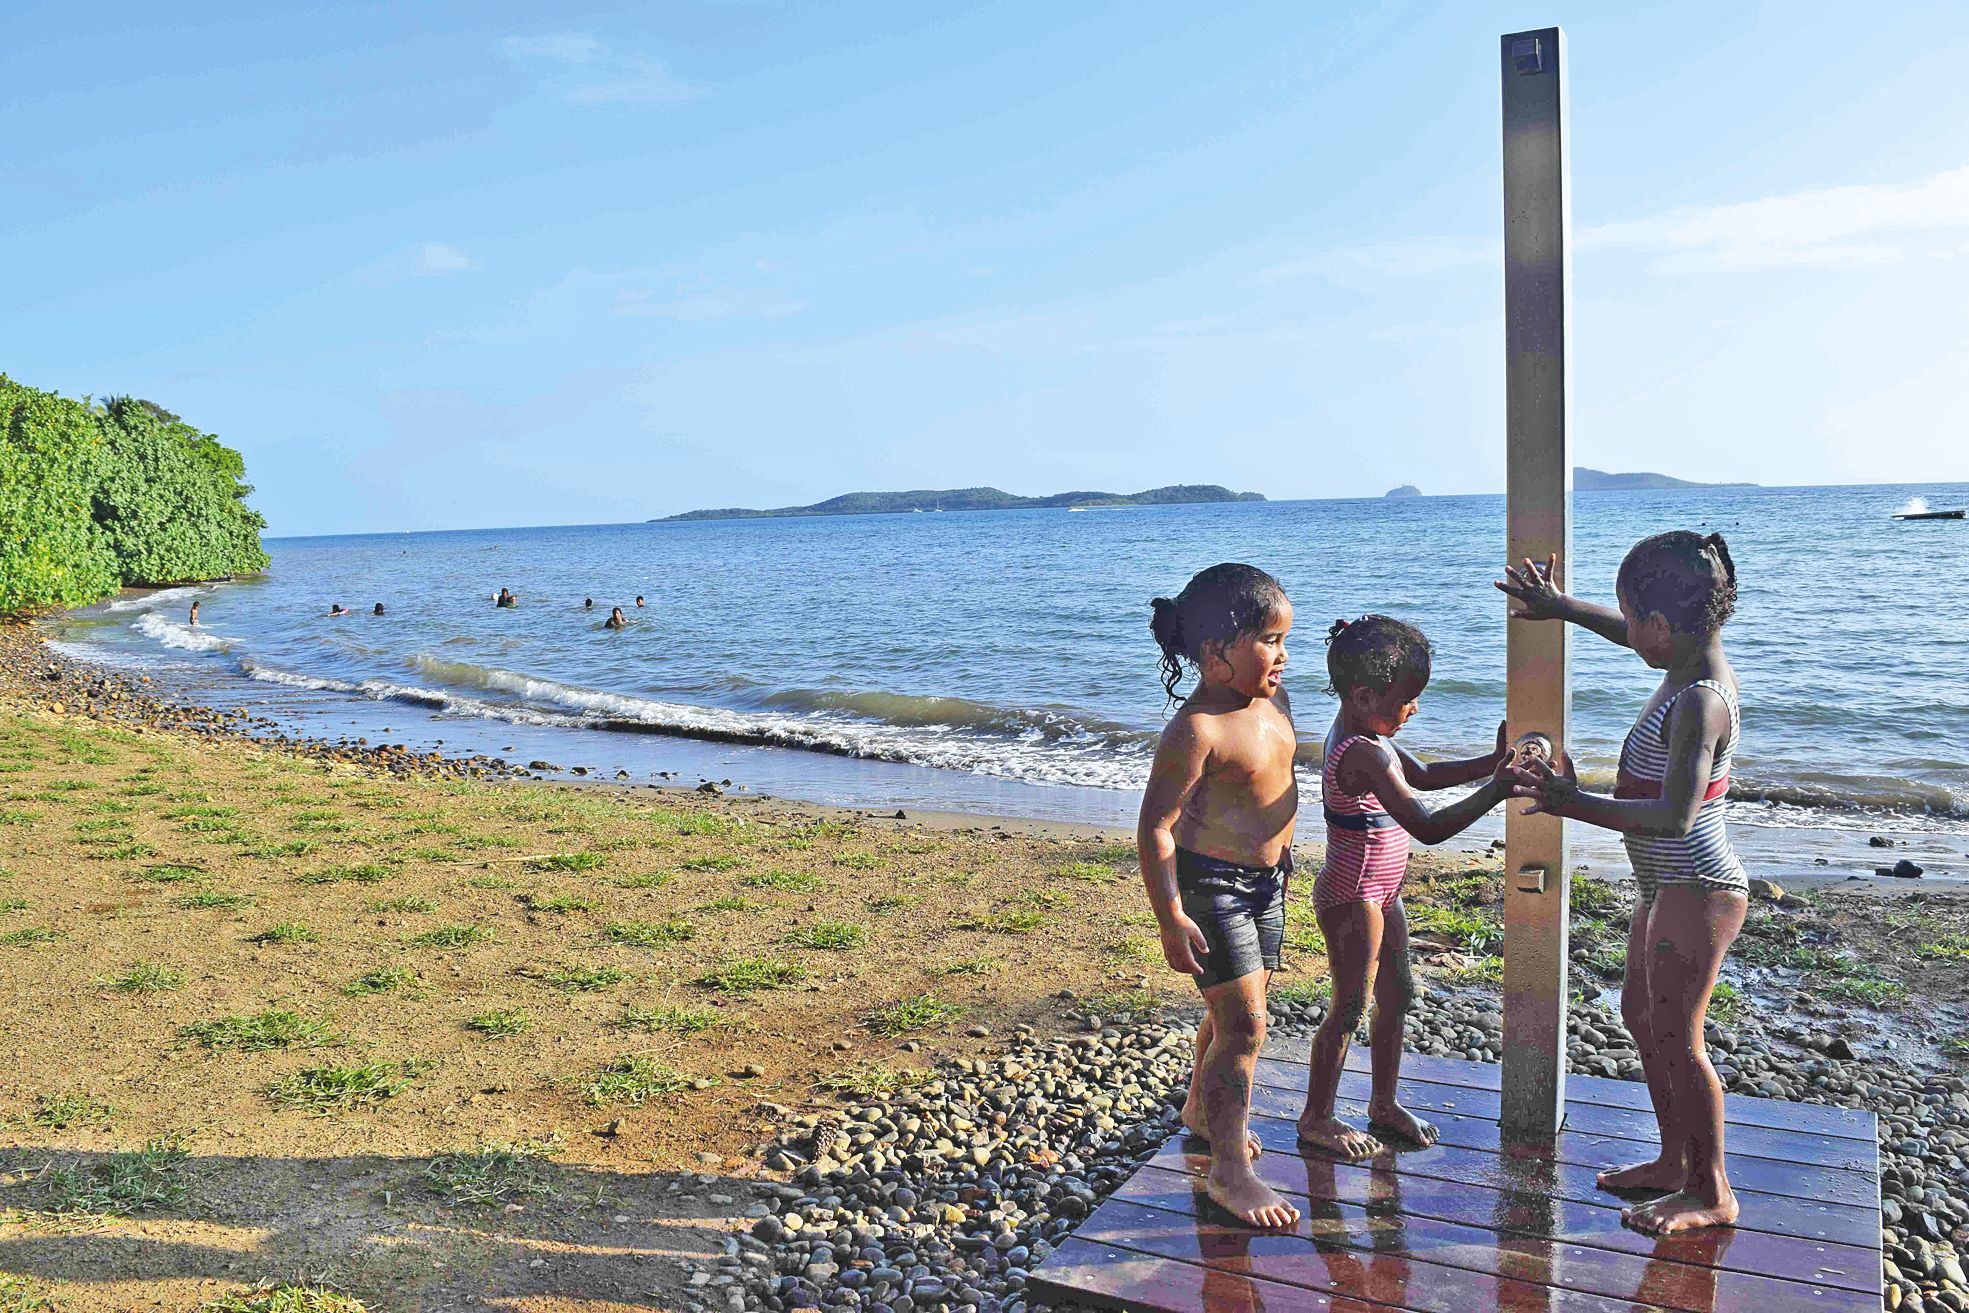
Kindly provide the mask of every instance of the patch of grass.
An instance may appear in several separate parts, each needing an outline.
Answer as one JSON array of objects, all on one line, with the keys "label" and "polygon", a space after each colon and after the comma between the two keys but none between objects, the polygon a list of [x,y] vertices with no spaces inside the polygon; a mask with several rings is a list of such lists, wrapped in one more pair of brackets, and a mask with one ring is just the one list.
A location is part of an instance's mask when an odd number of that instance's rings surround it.
[{"label": "patch of grass", "polygon": [[[1324,956],[1327,952],[1326,940],[1318,924],[1316,914],[1309,902],[1289,902],[1286,908],[1284,945],[1294,951]],[[1160,944],[1157,940],[1155,947],[1155,961],[1161,961]]]},{"label": "patch of grass", "polygon": [[610,922],[605,929],[605,936],[613,942],[646,948],[653,948],[686,941],[695,937],[696,929],[689,922],[678,918],[656,921],[639,920]]},{"label": "patch of grass", "polygon": [[646,1057],[626,1055],[603,1067],[583,1091],[590,1105],[623,1104],[638,1108],[649,1099],[678,1092],[690,1087],[692,1081],[680,1072]]},{"label": "patch of grass", "polygon": [[555,896],[543,898],[531,895],[521,895],[521,901],[531,911],[565,915],[574,912],[588,912],[596,910],[599,905],[595,900],[576,896]]},{"label": "patch of grass", "polygon": [[1603,920],[1617,921],[1632,914],[1631,900],[1625,898],[1611,882],[1577,871],[1571,878],[1570,909],[1575,916]]},{"label": "patch of grass", "polygon": [[718,992],[746,997],[758,992],[784,989],[803,982],[807,974],[804,968],[793,962],[771,957],[752,956],[727,959],[694,982],[701,986]]},{"label": "patch of grass", "polygon": [[58,1307],[52,1299],[42,1294],[37,1286],[27,1278],[12,1273],[0,1272],[0,1313],[61,1313]]},{"label": "patch of grass", "polygon": [[34,1125],[54,1129],[65,1129],[72,1125],[83,1123],[103,1125],[112,1119],[115,1110],[111,1104],[92,1095],[80,1093],[61,1093],[38,1096],[28,1119]]},{"label": "patch of grass", "polygon": [[276,1107],[297,1109],[323,1115],[332,1112],[375,1105],[399,1093],[426,1065],[413,1060],[402,1063],[383,1062],[343,1067],[324,1065],[305,1068],[267,1086],[267,1095]]},{"label": "patch of grass", "polygon": [[451,925],[437,928],[415,936],[408,942],[415,947],[446,949],[462,949],[494,941],[497,936],[491,931],[477,925]]},{"label": "patch of grass", "polygon": [[341,1043],[341,1038],[326,1023],[285,1009],[268,1009],[256,1014],[227,1016],[182,1027],[179,1033],[183,1038],[197,1042],[210,1049],[252,1052],[323,1047]]},{"label": "patch of grass", "polygon": [[1504,963],[1502,956],[1487,955],[1480,957],[1472,957],[1459,964],[1446,968],[1441,974],[1445,982],[1454,985],[1480,985],[1502,983]]},{"label": "patch of grass", "polygon": [[1330,1000],[1332,987],[1330,978],[1322,976],[1314,978],[1295,978],[1282,983],[1275,978],[1268,994],[1272,1000],[1295,1006],[1307,1006],[1326,1003]]},{"label": "patch of grass", "polygon": [[748,873],[740,877],[740,883],[746,887],[768,889],[780,892],[815,892],[823,888],[823,882],[818,877],[808,873],[779,870],[767,870]]},{"label": "patch of grass", "polygon": [[290,922],[278,924],[248,938],[250,942],[285,945],[318,943],[321,937],[303,924]]},{"label": "patch of grass", "polygon": [[491,873],[468,877],[463,883],[468,887],[481,890],[512,890],[519,887],[517,882],[508,877]]},{"label": "patch of grass", "polygon": [[726,1024],[717,1009],[691,1006],[669,1006],[654,1008],[639,1008],[630,1006],[610,1024],[618,1028],[639,1031],[645,1033],[696,1034]]},{"label": "patch of grass", "polygon": [[1817,987],[1828,995],[1876,1008],[1905,1001],[1910,996],[1907,987],[1899,982],[1871,976],[1852,975],[1835,977],[1817,982]]},{"label": "patch of grass", "polygon": [[158,856],[158,850],[145,843],[133,842],[105,850],[101,855],[109,860],[132,860]]},{"label": "patch of grass", "polygon": [[331,865],[296,877],[297,883],[305,885],[318,885],[349,882],[366,884],[380,882],[391,878],[394,873],[386,866],[372,863],[352,865]]},{"label": "patch of grass", "polygon": [[310,1284],[300,1285],[283,1283],[278,1285],[257,1287],[251,1292],[226,1296],[200,1305],[196,1313],[369,1313],[367,1306],[353,1297],[324,1286]]},{"label": "patch of grass", "polygon": [[466,1023],[467,1028],[477,1031],[493,1039],[509,1038],[523,1033],[532,1028],[532,1019],[523,1011],[512,1009],[496,1009],[477,1014]]},{"label": "patch of grass", "polygon": [[140,871],[130,873],[129,878],[140,882],[157,883],[182,883],[198,879],[208,874],[203,868],[193,865],[171,863],[147,866]]},{"label": "patch of grass", "polygon": [[915,894],[894,894],[879,896],[869,899],[867,903],[868,910],[874,914],[885,915],[917,905],[922,901],[922,896]]},{"label": "patch of grass", "polygon": [[984,975],[996,972],[1002,965],[998,959],[987,956],[978,956],[951,961],[940,968],[938,973],[949,976],[970,975]]},{"label": "patch of grass", "polygon": [[354,997],[379,995],[398,991],[417,983],[418,974],[410,968],[394,965],[375,969],[357,977],[340,989],[343,994]]},{"label": "patch of grass", "polygon": [[189,1190],[182,1169],[189,1155],[175,1139],[156,1138],[139,1150],[107,1154],[92,1163],[50,1167],[44,1177],[48,1212],[64,1217],[128,1216],[182,1204]]},{"label": "patch of grass", "polygon": [[1721,1025],[1733,1025],[1742,1018],[1749,1002],[1746,995],[1731,982],[1719,980],[1713,989],[1707,1015]]},{"label": "patch of grass", "polygon": [[175,991],[184,985],[184,976],[177,971],[159,963],[141,961],[133,964],[120,975],[108,978],[101,982],[120,992],[133,993],[145,993]]},{"label": "patch of grass", "polygon": [[1115,879],[1118,873],[1114,867],[1103,863],[1088,861],[1076,861],[1057,867],[1050,873],[1052,878],[1086,882],[1106,883]]},{"label": "patch of grass", "polygon": [[733,895],[719,898],[703,905],[699,910],[705,912],[744,912],[761,910],[764,905],[756,903],[741,896]]},{"label": "patch of grass", "polygon": [[542,872],[583,872],[599,868],[603,865],[605,860],[602,855],[587,850],[569,853],[557,853],[525,863],[527,870]]},{"label": "patch of grass", "polygon": [[39,817],[36,813],[16,808],[0,808],[0,826],[25,826],[33,824]]},{"label": "patch of grass", "polygon": [[1501,917],[1495,909],[1476,910],[1418,902],[1407,907],[1410,932],[1443,936],[1472,954],[1486,955],[1503,945],[1503,927]]},{"label": "patch of grass", "polygon": [[1037,908],[1028,907],[970,914],[957,922],[957,928],[990,933],[1022,935],[1043,927],[1047,920],[1045,913]]},{"label": "patch of grass", "polygon": [[715,855],[684,861],[678,864],[680,869],[695,872],[722,872],[737,869],[747,864],[744,859],[730,855]]},{"label": "patch of grass", "polygon": [[1091,861],[1109,866],[1125,866],[1135,864],[1138,860],[1138,852],[1136,846],[1129,844],[1108,844],[1096,848],[1090,856]]},{"label": "patch of grass", "polygon": [[659,813],[651,818],[656,826],[674,835],[734,839],[740,836],[745,822],[711,813]]},{"label": "patch of grass", "polygon": [[0,912],[8,913],[29,910],[33,904],[27,899],[9,897],[11,898],[0,899]]},{"label": "patch of grass", "polygon": [[861,947],[867,940],[866,930],[860,925],[850,922],[816,922],[787,932],[782,941],[791,946],[816,950],[843,951]]},{"label": "patch of grass", "polygon": [[579,992],[593,992],[619,984],[628,979],[630,972],[611,966],[592,966],[576,963],[565,963],[543,974],[542,978],[556,987]]},{"label": "patch of grass", "polygon": [[617,877],[610,882],[617,888],[630,889],[652,889],[661,888],[671,883],[674,878],[670,872],[651,872],[636,873]]},{"label": "patch of grass", "polygon": [[367,905],[369,912],[382,914],[399,913],[429,913],[438,910],[440,905],[436,900],[421,896],[411,895],[376,901]]},{"label": "patch of grass", "polygon": [[965,1013],[961,1006],[943,1001],[930,994],[923,994],[900,1002],[869,1015],[865,1023],[876,1035],[897,1036],[955,1021]]},{"label": "patch of grass", "polygon": [[37,946],[56,942],[66,937],[64,933],[44,927],[31,926],[0,934],[0,945],[21,946]]},{"label": "patch of grass", "polygon": [[1142,935],[1131,935],[1107,946],[1103,951],[1103,956],[1113,962],[1145,966],[1161,966],[1164,961],[1159,941],[1153,937]]},{"label": "patch of grass", "polygon": [[317,844],[307,840],[294,840],[279,843],[263,844],[242,849],[242,855],[260,858],[298,857],[307,855],[315,850]]},{"label": "patch of grass", "polygon": [[1091,996],[1081,1001],[1084,1011],[1108,1021],[1119,1020],[1152,1020],[1160,1011],[1163,1002],[1147,988]]},{"label": "patch of grass", "polygon": [[202,891],[182,896],[172,901],[174,906],[185,910],[212,908],[233,908],[253,905],[255,901],[251,895],[213,891]]},{"label": "patch of grass", "polygon": [[410,849],[406,855],[413,860],[436,862],[452,862],[459,859],[459,853],[456,849],[441,847],[421,847]]},{"label": "patch of grass", "polygon": [[866,1099],[888,1099],[899,1093],[926,1083],[931,1077],[931,1073],[913,1069],[893,1069],[871,1061],[865,1061],[826,1077],[820,1083],[820,1088]]},{"label": "patch of grass", "polygon": [[1969,960],[1969,935],[1961,932],[1943,931],[1931,939],[1918,945],[1916,951],[1919,956],[1933,960]]},{"label": "patch of grass", "polygon": [[558,1139],[519,1144],[505,1143],[484,1143],[470,1152],[437,1155],[426,1168],[426,1183],[452,1207],[482,1207],[507,1203],[517,1198],[553,1196],[554,1191],[542,1167],[548,1155],[560,1148]]}]

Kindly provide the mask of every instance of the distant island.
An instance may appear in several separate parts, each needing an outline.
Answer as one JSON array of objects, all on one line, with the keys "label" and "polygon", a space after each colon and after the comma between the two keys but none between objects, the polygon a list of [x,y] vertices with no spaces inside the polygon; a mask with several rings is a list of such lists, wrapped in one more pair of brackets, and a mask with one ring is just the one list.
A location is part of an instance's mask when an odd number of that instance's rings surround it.
[{"label": "distant island", "polygon": [[807,506],[760,509],[731,508],[699,510],[653,519],[649,523],[698,520],[1014,509],[1041,509],[1247,502],[1263,502],[1261,493],[1237,493],[1218,485],[1170,485],[1128,495],[1085,490],[1040,497],[1019,496],[988,487],[947,490],[924,490],[850,493]]},{"label": "distant island", "polygon": [[1384,498],[1403,498],[1418,497],[1422,495],[1419,489],[1415,485],[1405,484],[1390,490],[1384,494]]},{"label": "distant island", "polygon": [[1759,485],[1747,483],[1703,483],[1684,480],[1656,473],[1609,473],[1577,465],[1574,469],[1574,490],[1580,491],[1645,490],[1754,487]]}]

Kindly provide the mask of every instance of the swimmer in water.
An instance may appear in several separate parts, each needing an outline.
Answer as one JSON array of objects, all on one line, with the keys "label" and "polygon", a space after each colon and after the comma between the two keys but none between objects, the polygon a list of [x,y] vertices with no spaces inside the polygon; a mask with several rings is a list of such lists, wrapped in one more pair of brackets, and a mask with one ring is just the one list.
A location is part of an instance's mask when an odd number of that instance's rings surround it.
[{"label": "swimmer in water", "polygon": [[338,603],[332,605],[328,613],[330,617],[346,616],[351,614],[349,610]]},{"label": "swimmer in water", "polygon": [[199,614],[200,602],[195,599],[190,608],[188,624],[195,628],[199,623]]},{"label": "swimmer in water", "polygon": [[626,628],[627,621],[621,608],[617,607],[612,608],[611,615],[605,623],[605,628],[612,629]]},{"label": "swimmer in water", "polygon": [[381,616],[385,614],[385,608],[383,603],[377,602],[374,606],[372,614],[377,616]]},{"label": "swimmer in water", "polygon": [[635,600],[636,607],[640,609],[645,606],[645,600],[642,595],[638,595]]},{"label": "swimmer in water", "polygon": [[594,605],[592,597],[584,599],[584,609],[592,609]]},{"label": "swimmer in water", "polygon": [[502,608],[517,607],[517,596],[511,593],[509,589],[502,587],[495,600],[495,606]]}]

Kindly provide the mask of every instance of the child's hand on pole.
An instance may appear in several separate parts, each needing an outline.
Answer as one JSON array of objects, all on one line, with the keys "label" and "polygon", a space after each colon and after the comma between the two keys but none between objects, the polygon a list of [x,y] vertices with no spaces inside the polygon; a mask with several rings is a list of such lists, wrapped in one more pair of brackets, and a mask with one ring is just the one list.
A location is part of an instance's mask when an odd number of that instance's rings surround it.
[{"label": "child's hand on pole", "polygon": [[1165,959],[1172,971],[1194,976],[1203,970],[1200,960],[1208,956],[1208,942],[1199,926],[1187,916],[1178,911],[1159,932]]},{"label": "child's hand on pole", "polygon": [[1563,618],[1565,595],[1559,585],[1555,552],[1542,568],[1528,557],[1524,559],[1522,568],[1507,566],[1505,572],[1508,579],[1494,581],[1494,586],[1522,604],[1523,609],[1511,613],[1511,619],[1541,620]]}]

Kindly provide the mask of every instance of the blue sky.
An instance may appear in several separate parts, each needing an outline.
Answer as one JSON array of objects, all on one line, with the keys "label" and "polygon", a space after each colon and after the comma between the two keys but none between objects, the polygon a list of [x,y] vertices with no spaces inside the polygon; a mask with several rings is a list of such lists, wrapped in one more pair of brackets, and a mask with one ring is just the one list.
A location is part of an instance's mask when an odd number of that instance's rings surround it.
[{"label": "blue sky", "polygon": [[786,4],[718,2],[583,7],[482,3],[13,7],[0,62],[9,144],[0,164],[0,370],[43,388],[152,397],[241,449],[275,534],[633,520],[701,506],[791,504],[855,489],[991,484],[1023,493],[1208,481],[1283,497],[1373,495],[1405,481],[1431,492],[1495,491],[1502,483],[1497,34],[1558,21],[1570,39],[1575,236],[1574,447],[1580,464],[1769,483],[1969,480],[1969,12],[1959,5],[1257,4]]}]

